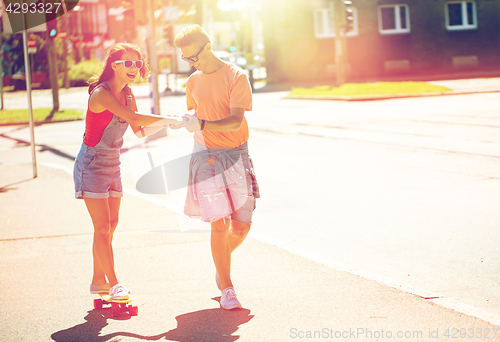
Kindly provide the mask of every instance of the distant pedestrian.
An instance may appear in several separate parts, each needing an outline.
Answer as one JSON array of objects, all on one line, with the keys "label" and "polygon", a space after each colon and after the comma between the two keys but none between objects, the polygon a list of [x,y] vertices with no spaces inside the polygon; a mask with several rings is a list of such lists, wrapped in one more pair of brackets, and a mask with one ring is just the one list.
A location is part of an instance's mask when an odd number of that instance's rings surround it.
[{"label": "distant pedestrian", "polygon": [[178,122],[174,117],[166,118],[156,115],[138,114],[135,98],[129,86],[136,78],[139,73],[142,78],[148,77],[149,69],[139,48],[129,43],[116,43],[109,51],[103,72],[89,87],[89,99],[85,122],[85,132],[82,145],[74,164],[75,197],[84,200],[94,225],[93,252],[93,274],[90,290],[91,294],[107,292],[115,299],[128,299],[129,290],[119,283],[115,271],[112,245],[113,235],[118,223],[120,202],[123,195],[120,171],[120,149],[123,144],[123,137],[129,125],[138,137],[143,137],[156,132],[165,127]]},{"label": "distant pedestrian", "polygon": [[211,223],[211,248],[216,270],[216,281],[221,293],[221,306],[225,309],[241,308],[241,304],[237,298],[230,275],[231,265],[231,254],[244,240],[250,230],[255,203],[259,193],[252,162],[248,153],[249,130],[244,114],[252,109],[252,93],[248,78],[242,69],[217,57],[212,50],[210,38],[205,30],[197,25],[190,25],[178,34],[174,43],[182,52],[184,60],[197,70],[187,79],[186,92],[188,110],[195,110],[196,115],[184,115],[190,120],[183,126],[190,132],[194,132],[194,147],[190,166],[189,185],[184,214]]}]

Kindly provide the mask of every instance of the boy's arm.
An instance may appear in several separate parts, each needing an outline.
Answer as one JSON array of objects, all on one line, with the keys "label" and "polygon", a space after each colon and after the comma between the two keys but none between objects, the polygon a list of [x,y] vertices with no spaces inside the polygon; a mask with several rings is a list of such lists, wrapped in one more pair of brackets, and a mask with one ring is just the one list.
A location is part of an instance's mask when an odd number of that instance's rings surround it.
[{"label": "boy's arm", "polygon": [[190,119],[184,126],[189,132],[193,132],[201,130],[201,126],[203,121],[204,121],[204,130],[223,132],[236,131],[240,129],[242,124],[245,112],[245,108],[230,108],[231,114],[227,117],[219,120],[213,121],[209,121],[203,120],[194,115],[185,114],[184,117]]}]

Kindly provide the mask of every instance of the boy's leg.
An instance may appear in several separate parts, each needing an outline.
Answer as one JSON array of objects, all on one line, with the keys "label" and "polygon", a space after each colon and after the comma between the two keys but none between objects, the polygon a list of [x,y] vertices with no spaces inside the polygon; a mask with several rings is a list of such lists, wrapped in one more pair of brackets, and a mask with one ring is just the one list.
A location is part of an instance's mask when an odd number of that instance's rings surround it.
[{"label": "boy's leg", "polygon": [[[230,246],[231,254],[244,241],[249,232],[251,225],[251,221],[254,209],[255,209],[255,197],[246,195],[248,184],[252,181],[248,175],[247,178],[247,183],[242,186],[228,189],[228,197],[231,201],[231,206],[234,211],[231,216],[231,226],[228,237]],[[237,206],[235,212],[234,202]],[[244,202],[241,201],[245,198]],[[236,200],[236,202],[232,201]]]},{"label": "boy's leg", "polygon": [[211,223],[211,246],[212,254],[215,266],[220,279],[221,289],[233,286],[230,277],[231,253],[229,241],[229,232],[230,218],[224,218]]},{"label": "boy's leg", "polygon": [[[231,227],[227,235],[229,247],[230,255],[242,243],[248,234],[250,229],[251,223],[243,223],[235,221],[231,221]],[[217,285],[221,290],[225,288],[221,283],[219,275],[217,271],[216,277],[216,281]],[[232,282],[229,277],[229,284],[232,284]],[[230,277],[230,269],[229,271],[229,275]]]},{"label": "boy's leg", "polygon": [[251,223],[244,223],[235,221],[231,221],[231,228],[228,237],[229,242],[229,246],[231,253],[244,241],[249,232],[251,225]]}]

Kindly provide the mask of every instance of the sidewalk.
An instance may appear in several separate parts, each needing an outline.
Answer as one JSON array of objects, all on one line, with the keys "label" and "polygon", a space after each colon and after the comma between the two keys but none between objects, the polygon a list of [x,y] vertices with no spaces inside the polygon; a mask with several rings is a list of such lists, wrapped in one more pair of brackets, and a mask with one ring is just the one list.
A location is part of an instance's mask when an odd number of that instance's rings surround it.
[{"label": "sidewalk", "polygon": [[[287,99],[303,99],[326,100],[349,101],[367,101],[384,100],[398,98],[427,97],[441,96],[460,95],[482,93],[495,93],[500,92],[500,77],[494,77],[492,78],[464,79],[427,81],[427,83],[440,86],[444,86],[452,90],[451,91],[414,94],[399,94],[377,95],[355,96],[297,96],[299,95],[286,96]],[[291,85],[288,90],[291,90]],[[312,88],[314,85],[310,85]]]},{"label": "sidewalk", "polygon": [[117,272],[122,282],[132,290],[133,304],[139,307],[139,316],[112,318],[110,310],[94,310],[91,303],[96,296],[88,293],[92,263],[91,253],[92,225],[83,202],[73,199],[73,178],[66,172],[39,165],[37,178],[33,180],[31,164],[0,164],[0,253],[2,261],[0,265],[2,302],[0,309],[0,341],[11,341],[266,341],[321,340],[398,341],[500,341],[500,327],[435,304],[439,299],[423,298],[301,257],[250,237],[233,255],[233,280],[244,310],[227,312],[219,308],[220,293],[216,288],[209,244],[209,232],[202,230],[182,232],[174,213],[130,195],[123,197],[120,220],[114,243]]}]

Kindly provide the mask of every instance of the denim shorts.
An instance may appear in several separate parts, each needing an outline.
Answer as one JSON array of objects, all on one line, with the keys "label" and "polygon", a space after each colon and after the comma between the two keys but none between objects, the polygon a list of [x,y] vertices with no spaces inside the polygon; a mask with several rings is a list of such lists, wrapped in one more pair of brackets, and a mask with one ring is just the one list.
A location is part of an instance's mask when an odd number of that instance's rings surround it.
[{"label": "denim shorts", "polygon": [[[223,174],[215,175],[213,164],[207,161],[202,164],[197,172],[197,178],[204,179],[194,184],[194,190],[200,207],[201,215],[201,219],[206,222],[212,222],[230,216],[231,220],[243,223],[252,223],[253,212],[255,208],[256,200],[252,193],[252,177],[250,173],[245,170],[245,179],[240,182],[240,184],[236,183],[231,184],[228,188],[216,186],[218,183],[217,178],[222,177]],[[232,171],[226,170],[226,174]],[[210,175],[213,177],[206,177]]]},{"label": "denim shorts", "polygon": [[123,197],[123,193],[120,170],[120,154],[119,150],[110,150],[98,149],[82,144],[81,149],[75,161],[74,170],[75,198],[82,199],[83,197],[96,198]]}]

